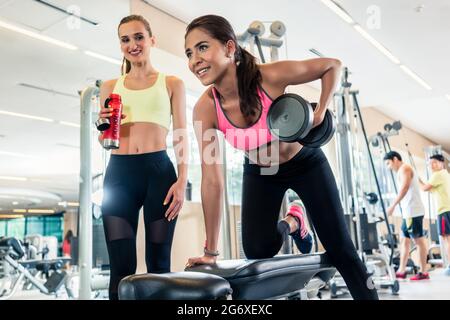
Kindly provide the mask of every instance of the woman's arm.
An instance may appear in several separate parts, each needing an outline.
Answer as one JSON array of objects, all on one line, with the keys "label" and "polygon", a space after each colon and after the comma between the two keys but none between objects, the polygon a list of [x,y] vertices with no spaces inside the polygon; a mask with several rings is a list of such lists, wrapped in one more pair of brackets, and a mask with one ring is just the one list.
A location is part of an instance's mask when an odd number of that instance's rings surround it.
[{"label": "woman's arm", "polygon": [[[219,144],[214,122],[214,107],[208,98],[202,97],[196,105],[194,109],[193,118],[194,127],[200,153],[202,173],[201,188],[202,207],[204,214],[206,234],[206,249],[212,252],[217,251],[221,220],[223,208],[222,209],[224,186],[224,182],[222,172],[221,153],[219,149]],[[201,257],[188,259],[188,266],[198,263],[208,263],[215,262],[216,257],[205,254],[205,256]]]},{"label": "woman's arm", "polygon": [[189,154],[188,133],[186,127],[186,106],[185,87],[182,80],[173,76],[167,78],[167,83],[169,88],[173,121],[173,146],[177,162],[177,167],[178,177],[177,181],[170,189],[164,201],[165,206],[170,200],[171,203],[165,214],[169,221],[176,217],[180,211],[184,202],[186,185],[187,183],[187,175],[189,159]]},{"label": "woman's arm", "polygon": [[173,122],[173,128],[174,132],[173,137],[173,146],[174,148],[178,166],[178,179],[187,183],[187,172],[189,160],[189,153],[188,134],[186,124],[186,100],[185,87],[183,81],[175,77],[171,77],[170,81],[172,92],[171,102]]},{"label": "woman's arm", "polygon": [[310,82],[316,80],[321,79],[321,94],[317,109],[314,111],[323,119],[326,109],[332,98],[336,86],[338,82],[341,69],[341,63],[338,59],[324,58],[318,58],[309,60],[297,61],[282,61],[266,64],[260,66],[264,81],[277,88],[283,91],[288,85],[297,85]]}]

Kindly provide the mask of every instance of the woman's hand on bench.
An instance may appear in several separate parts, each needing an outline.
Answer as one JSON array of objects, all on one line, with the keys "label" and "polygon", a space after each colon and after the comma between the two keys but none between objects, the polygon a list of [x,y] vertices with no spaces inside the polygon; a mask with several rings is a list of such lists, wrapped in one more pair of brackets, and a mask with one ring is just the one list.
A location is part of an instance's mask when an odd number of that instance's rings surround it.
[{"label": "woman's hand on bench", "polygon": [[186,268],[189,268],[195,265],[208,264],[210,264],[211,265],[216,263],[217,256],[206,255],[206,253],[204,256],[198,257],[189,258],[187,263],[186,264]]}]

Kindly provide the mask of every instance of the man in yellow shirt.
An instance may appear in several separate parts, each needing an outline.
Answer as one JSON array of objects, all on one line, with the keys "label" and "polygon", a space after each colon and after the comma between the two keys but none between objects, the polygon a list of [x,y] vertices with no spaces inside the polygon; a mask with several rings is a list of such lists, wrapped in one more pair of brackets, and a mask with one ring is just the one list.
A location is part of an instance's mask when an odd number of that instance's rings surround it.
[{"label": "man in yellow shirt", "polygon": [[[419,181],[422,191],[431,191],[434,195],[436,199],[438,216],[437,218],[437,222],[439,233],[442,237],[446,249],[447,259],[450,259],[450,175],[445,166],[445,159],[441,154],[430,156],[430,164],[432,172],[430,180],[426,183]],[[446,275],[450,276],[450,265],[448,265],[445,271]]]}]

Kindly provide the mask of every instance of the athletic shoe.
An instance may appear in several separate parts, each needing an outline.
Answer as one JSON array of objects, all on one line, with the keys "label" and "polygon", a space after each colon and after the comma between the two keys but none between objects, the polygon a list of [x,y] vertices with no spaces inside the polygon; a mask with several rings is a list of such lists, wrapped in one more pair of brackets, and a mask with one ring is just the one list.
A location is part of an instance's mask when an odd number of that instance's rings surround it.
[{"label": "athletic shoe", "polygon": [[407,273],[405,272],[396,272],[396,278],[402,279],[406,279],[407,275]]},{"label": "athletic shoe", "polygon": [[444,275],[449,276],[450,276],[450,267],[449,265],[446,269],[445,267],[444,274]]},{"label": "athletic shoe", "polygon": [[429,274],[427,272],[421,273],[423,272],[420,272],[414,276],[410,278],[410,280],[415,281],[421,280],[425,280],[430,279]]},{"label": "athletic shoe", "polygon": [[289,233],[290,227],[288,223],[284,220],[279,221],[278,226],[278,230],[281,235],[289,234],[293,238],[295,244],[300,252],[306,254],[311,252],[313,244],[313,240],[306,226],[304,219],[304,212],[302,207],[298,204],[294,202],[290,206],[286,215],[290,215],[296,219],[299,226],[299,228],[293,232]]}]

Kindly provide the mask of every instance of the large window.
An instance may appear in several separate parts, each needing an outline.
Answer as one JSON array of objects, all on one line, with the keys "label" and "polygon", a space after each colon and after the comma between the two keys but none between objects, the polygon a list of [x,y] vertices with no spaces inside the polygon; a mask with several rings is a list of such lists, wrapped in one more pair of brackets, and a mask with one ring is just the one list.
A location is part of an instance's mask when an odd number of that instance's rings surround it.
[{"label": "large window", "polygon": [[58,240],[58,242],[62,242],[63,232],[63,217],[62,213],[57,215],[45,216],[35,216],[13,219],[6,219],[0,220],[0,236],[11,237],[15,237],[19,239],[24,239],[25,235],[34,234],[39,234],[45,236],[55,236]]}]

